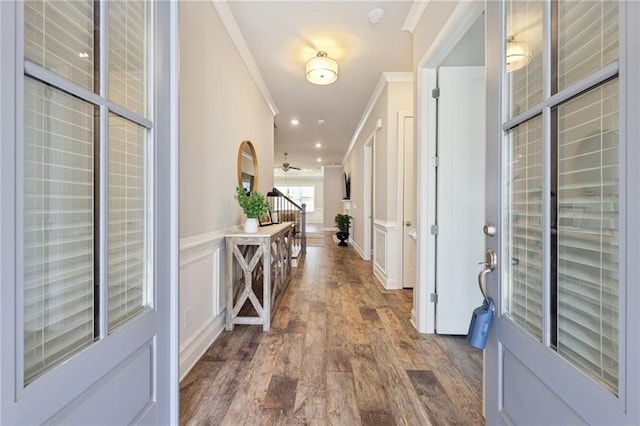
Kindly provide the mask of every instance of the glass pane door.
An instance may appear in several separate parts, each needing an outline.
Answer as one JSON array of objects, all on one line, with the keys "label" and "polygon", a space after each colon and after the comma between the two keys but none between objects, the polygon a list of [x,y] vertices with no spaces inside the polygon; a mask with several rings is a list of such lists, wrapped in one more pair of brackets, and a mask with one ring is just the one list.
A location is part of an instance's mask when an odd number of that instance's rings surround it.
[{"label": "glass pane door", "polygon": [[620,223],[619,218],[619,106],[617,69],[618,47],[618,1],[555,1],[549,2],[511,0],[506,4],[505,77],[504,151],[503,164],[505,178],[503,182],[505,241],[503,273],[506,283],[503,287],[505,304],[504,311],[515,324],[616,396],[619,392],[619,260]]}]

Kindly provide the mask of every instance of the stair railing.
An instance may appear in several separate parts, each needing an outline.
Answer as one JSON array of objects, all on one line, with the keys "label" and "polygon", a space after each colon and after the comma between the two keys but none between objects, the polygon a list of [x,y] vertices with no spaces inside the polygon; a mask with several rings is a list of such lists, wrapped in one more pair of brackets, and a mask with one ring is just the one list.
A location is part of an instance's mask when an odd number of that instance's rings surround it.
[{"label": "stair railing", "polygon": [[301,206],[276,188],[273,188],[273,190],[267,193],[267,199],[272,213],[277,212],[278,222],[294,222],[294,227],[292,243],[292,248],[294,252],[299,250],[300,254],[306,254],[306,204],[302,203]]}]

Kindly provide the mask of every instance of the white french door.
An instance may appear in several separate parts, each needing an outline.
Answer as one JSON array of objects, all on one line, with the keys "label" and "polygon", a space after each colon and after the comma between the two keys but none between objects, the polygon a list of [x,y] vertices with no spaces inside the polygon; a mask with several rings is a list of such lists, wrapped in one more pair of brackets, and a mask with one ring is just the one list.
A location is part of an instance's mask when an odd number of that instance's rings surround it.
[{"label": "white french door", "polygon": [[638,146],[638,51],[640,8],[636,2],[600,1],[524,1],[488,2],[487,7],[487,221],[499,224],[497,237],[486,237],[486,247],[500,252],[498,268],[490,275],[490,295],[497,301],[496,316],[486,354],[486,411],[488,424],[636,424],[640,421],[638,367],[640,343],[633,329],[638,326],[638,235],[640,211],[638,190],[640,150]]},{"label": "white french door", "polygon": [[3,57],[0,67],[0,131],[2,140],[0,201],[1,265],[0,311],[1,315],[0,424],[166,424],[177,421],[177,183],[175,86],[176,74],[177,5],[170,2],[50,1],[0,2],[0,28]]}]

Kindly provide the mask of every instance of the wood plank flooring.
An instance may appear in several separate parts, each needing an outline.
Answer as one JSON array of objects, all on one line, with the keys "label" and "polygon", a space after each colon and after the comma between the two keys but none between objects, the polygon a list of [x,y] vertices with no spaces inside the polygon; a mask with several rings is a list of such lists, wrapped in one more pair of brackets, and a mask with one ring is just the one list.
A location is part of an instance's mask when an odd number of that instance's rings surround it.
[{"label": "wood plank flooring", "polygon": [[482,372],[482,353],[468,346],[464,337],[421,335],[411,326],[412,290],[385,291],[372,275],[372,263],[363,261],[352,248],[336,247],[330,233],[325,233],[325,247],[309,247],[307,255],[297,268],[272,321],[272,331],[264,333],[261,326],[236,326],[232,332],[223,332],[180,384],[180,424],[187,425],[474,425],[485,424],[481,412]]}]

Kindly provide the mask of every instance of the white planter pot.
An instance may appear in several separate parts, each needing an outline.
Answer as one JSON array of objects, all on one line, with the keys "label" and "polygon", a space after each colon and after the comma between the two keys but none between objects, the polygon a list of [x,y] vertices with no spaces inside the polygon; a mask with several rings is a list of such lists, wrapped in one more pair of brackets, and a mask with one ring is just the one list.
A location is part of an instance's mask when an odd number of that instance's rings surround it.
[{"label": "white planter pot", "polygon": [[258,220],[255,218],[247,218],[247,219],[244,225],[244,232],[247,233],[257,233],[258,229]]}]

